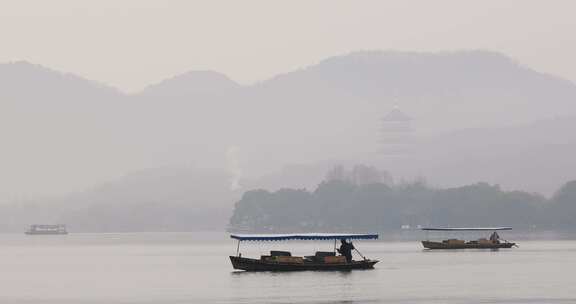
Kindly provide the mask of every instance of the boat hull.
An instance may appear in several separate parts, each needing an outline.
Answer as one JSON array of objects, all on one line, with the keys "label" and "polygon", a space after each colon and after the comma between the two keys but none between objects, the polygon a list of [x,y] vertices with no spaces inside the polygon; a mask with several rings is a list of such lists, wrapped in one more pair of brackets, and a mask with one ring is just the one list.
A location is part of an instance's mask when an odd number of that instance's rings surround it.
[{"label": "boat hull", "polygon": [[291,263],[284,263],[273,261],[264,261],[257,259],[246,258],[235,256],[229,256],[234,269],[249,271],[346,271],[360,269],[373,269],[378,260],[353,261],[352,263],[331,264],[309,263],[307,262],[299,264]]},{"label": "boat hull", "polygon": [[422,241],[423,246],[428,249],[491,249],[510,248],[517,245],[514,243],[508,243],[510,242],[500,243],[483,244],[475,243],[451,244],[440,242],[426,241]]},{"label": "boat hull", "polygon": [[28,235],[66,235],[69,233],[67,232],[60,232],[42,231],[38,231],[32,232],[30,231],[26,231],[25,234]]}]

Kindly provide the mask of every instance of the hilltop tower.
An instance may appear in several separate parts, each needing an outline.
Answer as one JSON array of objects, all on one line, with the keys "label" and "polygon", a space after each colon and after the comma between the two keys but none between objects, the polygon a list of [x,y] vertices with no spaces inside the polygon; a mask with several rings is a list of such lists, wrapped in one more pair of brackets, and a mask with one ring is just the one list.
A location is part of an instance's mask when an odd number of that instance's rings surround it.
[{"label": "hilltop tower", "polygon": [[409,151],[410,142],[414,132],[411,124],[412,118],[407,115],[399,109],[400,108],[396,106],[381,119],[380,140],[380,152],[385,155],[394,156],[401,156],[406,155]]}]

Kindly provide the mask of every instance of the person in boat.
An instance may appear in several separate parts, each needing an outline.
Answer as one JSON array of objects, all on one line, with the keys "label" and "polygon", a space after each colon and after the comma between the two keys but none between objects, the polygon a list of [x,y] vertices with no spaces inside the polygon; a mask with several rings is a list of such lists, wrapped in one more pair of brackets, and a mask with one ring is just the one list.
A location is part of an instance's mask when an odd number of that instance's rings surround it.
[{"label": "person in boat", "polygon": [[495,231],[491,234],[490,238],[490,242],[491,241],[496,244],[500,242],[500,238],[497,232]]},{"label": "person in boat", "polygon": [[352,262],[352,250],[355,249],[355,248],[352,243],[353,242],[348,242],[344,239],[341,239],[341,245],[338,251],[342,256],[346,257],[346,259],[348,263]]}]

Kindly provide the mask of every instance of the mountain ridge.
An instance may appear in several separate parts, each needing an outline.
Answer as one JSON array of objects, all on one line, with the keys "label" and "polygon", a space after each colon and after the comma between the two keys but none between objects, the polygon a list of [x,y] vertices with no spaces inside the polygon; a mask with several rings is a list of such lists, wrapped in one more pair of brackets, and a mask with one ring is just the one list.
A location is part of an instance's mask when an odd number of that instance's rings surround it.
[{"label": "mountain ridge", "polygon": [[[484,51],[463,51],[430,53],[378,51],[362,51],[334,57],[252,86],[239,85],[224,75],[214,72],[187,73],[165,81],[165,85],[177,80],[178,93],[155,96],[121,94],[113,89],[99,89],[91,82],[82,78],[63,77],[60,72],[30,64],[1,65],[0,103],[3,107],[0,117],[5,126],[0,133],[5,140],[0,178],[11,191],[28,193],[35,189],[42,193],[56,188],[60,192],[81,189],[125,173],[145,168],[200,162],[208,167],[221,168],[226,166],[225,153],[230,146],[238,145],[243,165],[252,177],[266,175],[284,164],[314,162],[371,155],[379,150],[381,119],[397,105],[409,117],[415,135],[439,134],[458,129],[516,125],[561,115],[576,116],[576,86],[569,82],[534,71],[499,53]],[[215,90],[208,92],[187,91],[188,83],[195,79],[215,80]],[[8,68],[24,71],[13,75]],[[59,172],[57,179],[52,172]]]},{"label": "mountain ridge", "polygon": [[233,90],[241,87],[241,85],[234,81],[224,74],[210,70],[198,71],[191,70],[181,74],[160,81],[160,82],[147,86],[135,95],[146,96],[179,96],[197,93],[216,93],[222,90]]},{"label": "mountain ridge", "polygon": [[71,72],[65,72],[51,68],[47,66],[23,60],[4,63],[0,63],[0,81],[10,84],[9,86],[5,86],[0,90],[0,94],[4,92],[8,88],[13,88],[17,81],[29,81],[31,76],[35,81],[51,81],[53,86],[55,82],[61,86],[68,82],[70,84],[81,85],[88,89],[95,91],[100,90],[105,91],[109,94],[124,95],[118,88],[108,85],[98,81],[92,80]]},{"label": "mountain ridge", "polygon": [[[462,59],[471,58],[479,56],[490,58],[492,63],[497,63],[512,66],[547,77],[564,82],[567,84],[575,85],[573,81],[554,74],[537,71],[526,66],[518,62],[511,57],[500,52],[487,50],[463,50],[427,52],[385,50],[362,50],[360,51],[354,51],[339,55],[330,56],[315,63],[309,64],[302,68],[285,71],[248,85],[242,85],[232,79],[227,75],[218,71],[208,70],[189,70],[147,85],[141,90],[129,95],[138,95],[153,87],[160,85],[165,85],[173,81],[181,82],[183,80],[194,80],[195,76],[205,76],[228,84],[230,88],[241,87],[256,87],[265,86],[271,83],[279,81],[290,75],[313,71],[327,67],[347,65],[351,62],[373,65],[376,64],[397,64],[404,63],[413,64],[418,63],[419,59],[426,58],[447,59],[451,62],[455,58]],[[83,77],[73,72],[66,72],[51,68],[48,66],[23,60],[0,63],[0,72],[4,66],[10,66],[8,65],[34,67],[43,70],[53,72],[62,76],[69,76],[85,80],[103,88],[112,88],[118,92],[122,92],[120,88],[106,84],[102,82]],[[200,77],[199,80],[205,80]]]}]

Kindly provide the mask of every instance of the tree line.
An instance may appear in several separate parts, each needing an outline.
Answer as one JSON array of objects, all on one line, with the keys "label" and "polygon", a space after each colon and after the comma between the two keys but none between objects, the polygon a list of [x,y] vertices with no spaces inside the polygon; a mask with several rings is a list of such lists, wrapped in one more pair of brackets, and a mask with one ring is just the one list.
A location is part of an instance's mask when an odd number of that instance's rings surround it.
[{"label": "tree line", "polygon": [[563,230],[576,230],[576,181],[571,181],[561,186],[553,197],[547,198],[539,194],[520,191],[506,191],[495,185],[480,183],[458,187],[442,189],[428,186],[425,182],[419,181],[394,185],[381,182],[371,183],[357,183],[347,179],[338,178],[321,182],[313,192],[303,189],[283,189],[273,192],[265,190],[253,190],[245,192],[236,205],[229,224],[229,230],[240,230],[264,232],[311,231],[386,231],[397,230],[404,226],[416,227],[421,226],[512,226],[516,229]]}]

